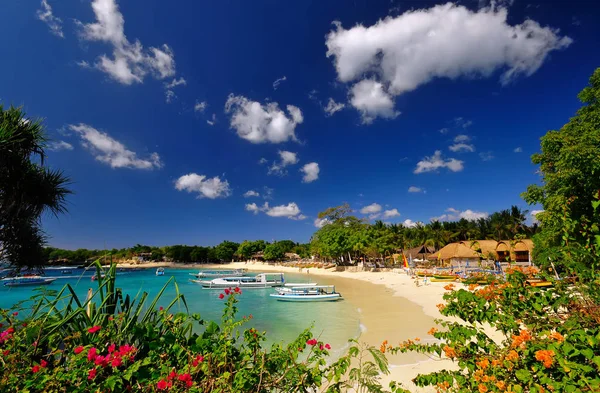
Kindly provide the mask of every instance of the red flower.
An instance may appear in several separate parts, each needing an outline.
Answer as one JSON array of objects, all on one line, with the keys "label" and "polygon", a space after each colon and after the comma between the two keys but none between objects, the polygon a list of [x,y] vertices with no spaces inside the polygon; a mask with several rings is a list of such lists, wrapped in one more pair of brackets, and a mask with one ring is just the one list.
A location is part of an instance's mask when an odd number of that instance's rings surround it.
[{"label": "red flower", "polygon": [[178,375],[177,379],[181,381],[186,381],[191,380],[191,375],[189,373],[186,373]]},{"label": "red flower", "polygon": [[330,344],[326,344],[325,347],[327,350],[330,350],[331,348]]},{"label": "red flower", "polygon": [[220,294],[219,295],[219,299],[223,299],[224,298],[224,294],[222,293]]},{"label": "red flower", "polygon": [[177,377],[177,373],[175,371],[171,371],[168,376],[167,378],[170,380],[175,378]]},{"label": "red flower", "polygon": [[25,322],[23,323],[22,324],[23,327],[27,327],[28,324]]},{"label": "red flower", "polygon": [[309,345],[313,346],[317,344],[317,340],[313,338],[313,339],[308,340],[306,343]]},{"label": "red flower", "polygon": [[235,287],[234,291],[239,294],[241,293],[241,289],[239,287]]},{"label": "red flower", "polygon": [[197,367],[199,363],[202,363],[204,359],[202,355],[197,355],[192,364],[195,367]]},{"label": "red flower", "polygon": [[107,357],[98,355],[94,360],[94,363],[103,367],[104,367],[108,364],[108,360]]},{"label": "red flower", "polygon": [[18,315],[18,312],[14,311],[16,312],[12,312],[14,313],[11,315],[16,316]]},{"label": "red flower", "polygon": [[224,290],[224,292],[226,295],[230,295],[231,291],[228,287],[227,289]]},{"label": "red flower", "polygon": [[114,317],[113,316],[109,316],[108,319],[109,321],[113,321],[114,319]]},{"label": "red flower", "polygon": [[114,367],[118,367],[122,365],[122,358],[120,357],[113,357],[111,361],[111,366]]},{"label": "red flower", "polygon": [[112,353],[114,352],[116,347],[115,344],[110,344],[112,345],[109,345],[108,349],[108,353]]},{"label": "red flower", "polygon": [[96,326],[98,325],[94,326],[88,329],[88,332],[92,334],[93,334],[99,331],[100,329],[101,331],[101,326]]},{"label": "red flower", "polygon": [[34,346],[32,347],[37,347],[38,343],[37,339],[36,341],[34,341],[32,345]]},{"label": "red flower", "polygon": [[161,305],[159,308],[159,311],[163,311],[164,309]]},{"label": "red flower", "polygon": [[88,371],[88,375],[87,379],[89,380],[93,380],[96,376],[96,369],[92,369]]},{"label": "red flower", "polygon": [[320,343],[319,349],[322,350],[324,349],[324,346],[321,344]]},{"label": "red flower", "polygon": [[88,361],[92,361],[96,358],[97,350],[95,347],[93,347],[89,349],[87,357]]},{"label": "red flower", "polygon": [[46,368],[48,364],[48,362],[43,359],[42,359],[40,363],[40,365],[42,368]]},{"label": "red flower", "polygon": [[32,373],[36,373],[40,371],[40,366],[36,365],[32,367]]},{"label": "red flower", "polygon": [[163,390],[167,389],[168,385],[166,381],[164,380],[160,380],[157,384],[157,389],[159,390]]}]

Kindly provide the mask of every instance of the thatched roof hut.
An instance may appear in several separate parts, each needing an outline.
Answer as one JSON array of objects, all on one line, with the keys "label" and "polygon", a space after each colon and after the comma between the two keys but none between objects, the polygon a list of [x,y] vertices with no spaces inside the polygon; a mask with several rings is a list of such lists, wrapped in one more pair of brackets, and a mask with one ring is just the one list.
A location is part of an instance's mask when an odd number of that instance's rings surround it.
[{"label": "thatched roof hut", "polygon": [[450,265],[454,265],[476,263],[480,262],[480,257],[478,253],[469,247],[461,243],[450,243],[435,253],[430,255],[429,254],[429,259],[437,259],[441,264]]},{"label": "thatched roof hut", "polygon": [[[430,255],[429,259],[439,259],[445,262],[452,260],[451,262],[467,262],[474,259],[475,254],[479,260],[499,261],[504,262],[510,261],[515,262],[531,262],[531,255],[534,245],[531,239],[522,239],[520,240],[505,240],[501,241],[489,240],[478,240],[464,241],[457,243],[450,243],[439,251]],[[463,246],[458,248],[457,244]],[[441,258],[437,257],[441,254]]]},{"label": "thatched roof hut", "polygon": [[471,240],[467,241],[462,241],[461,243],[475,251],[482,259],[495,260],[497,259],[496,249],[498,242],[494,240]]}]

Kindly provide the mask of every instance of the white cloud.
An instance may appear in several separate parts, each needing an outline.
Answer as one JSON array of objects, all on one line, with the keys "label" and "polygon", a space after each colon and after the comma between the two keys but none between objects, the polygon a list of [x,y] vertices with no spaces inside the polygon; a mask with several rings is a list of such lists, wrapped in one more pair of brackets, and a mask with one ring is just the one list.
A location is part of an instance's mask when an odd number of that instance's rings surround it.
[{"label": "white cloud", "polygon": [[143,159],[138,157],[136,153],[126,148],[123,144],[111,137],[106,133],[99,131],[88,125],[81,123],[78,125],[69,125],[68,128],[76,133],[81,137],[83,146],[90,150],[97,160],[109,165],[113,168],[147,169],[149,170],[162,167],[163,165],[158,153],[151,153],[148,158]]},{"label": "white cloud", "polygon": [[406,227],[408,228],[412,228],[417,226],[417,223],[409,219],[405,219],[402,224]]},{"label": "white cloud", "polygon": [[282,205],[270,207],[268,202],[265,202],[261,208],[256,203],[246,204],[244,209],[258,215],[258,212],[263,212],[268,215],[272,217],[282,217],[294,220],[302,220],[307,218],[305,215],[301,214],[301,210],[295,202],[291,202],[286,205]]},{"label": "white cloud", "polygon": [[260,166],[261,165],[262,165],[268,162],[269,161],[265,158],[263,157],[262,156],[258,162]]},{"label": "white cloud", "polygon": [[371,79],[365,79],[355,84],[351,89],[351,95],[350,102],[361,114],[363,124],[370,124],[377,116],[390,119],[396,118],[401,113],[394,110],[394,101],[391,95],[385,89],[383,84]]},{"label": "white cloud", "polygon": [[54,141],[48,143],[48,149],[51,151],[72,150],[73,150],[73,145],[65,141]]},{"label": "white cloud", "polygon": [[274,190],[271,188],[264,186],[262,196],[263,194],[263,199],[272,199],[272,197]]},{"label": "white cloud", "polygon": [[466,129],[472,125],[474,123],[470,120],[467,120],[462,117],[455,117],[453,121],[455,127],[460,128]]},{"label": "white cloud", "polygon": [[195,105],[194,106],[194,111],[197,112],[204,112],[208,105],[206,101],[201,101],[203,102],[196,101]]},{"label": "white cloud", "polygon": [[253,190],[250,190],[245,193],[244,194],[243,196],[247,198],[250,197],[259,197],[260,195],[259,193]]},{"label": "white cloud", "polygon": [[409,193],[420,193],[425,191],[420,187],[412,186],[410,186],[408,190]]},{"label": "white cloud", "polygon": [[296,153],[288,151],[281,151],[281,149],[278,153],[280,157],[280,162],[274,162],[268,171],[268,174],[273,174],[283,176],[287,174],[287,172],[284,168],[288,166],[298,164],[299,160]]},{"label": "white cloud", "polygon": [[77,21],[81,28],[81,38],[87,40],[105,42],[112,45],[112,58],[105,54],[100,56],[94,67],[105,73],[118,82],[127,85],[135,83],[142,83],[146,75],[150,74],[157,79],[164,79],[175,75],[175,64],[173,52],[170,47],[165,44],[160,47],[150,47],[147,51],[138,39],[131,43],[126,37],[124,31],[124,19],[117,5],[115,0],[92,0],[92,6],[97,22],[87,24]]},{"label": "white cloud", "polygon": [[432,221],[457,221],[461,219],[465,219],[471,221],[475,221],[481,218],[487,218],[489,213],[483,212],[478,212],[468,209],[464,211],[460,211],[456,209],[452,208],[448,208],[446,211],[447,213],[440,216],[431,218]]},{"label": "white cloud", "polygon": [[175,188],[180,191],[185,191],[189,193],[197,193],[199,198],[205,198],[214,199],[227,197],[231,195],[231,190],[227,180],[222,180],[217,176],[209,179],[204,175],[199,175],[195,173],[189,173],[178,178],[175,184]]},{"label": "white cloud", "polygon": [[449,146],[449,150],[453,151],[454,152],[472,152],[476,151],[474,146],[470,144],[460,143],[456,143],[454,144]]},{"label": "white cloud", "polygon": [[505,85],[520,76],[530,76],[538,70],[547,58],[550,52],[568,47],[573,41],[569,38],[560,36],[558,30],[540,26],[538,22],[528,19],[521,24],[513,26],[507,23],[507,9],[499,7],[487,7],[473,12],[464,6],[449,3],[426,9],[413,9],[395,17],[387,17],[368,27],[359,24],[347,30],[336,21],[336,28],[326,36],[327,56],[333,58],[338,78],[342,82],[362,81],[368,83],[369,89],[363,87],[365,91],[374,91],[373,86],[378,86],[380,105],[375,107],[362,103],[362,107],[352,104],[370,121],[376,116],[394,117],[393,97],[410,91],[437,78],[489,77],[498,70],[503,70],[499,81]]},{"label": "white cloud", "polygon": [[471,140],[470,136],[463,134],[459,134],[461,135],[457,135],[454,139],[454,142],[457,143],[469,142]]},{"label": "white cloud", "polygon": [[417,163],[417,166],[413,172],[413,173],[418,174],[427,172],[436,171],[441,168],[446,168],[453,172],[458,172],[464,169],[463,161],[457,160],[453,158],[445,160],[442,156],[440,150],[435,151],[433,156],[426,157],[422,160]]},{"label": "white cloud", "polygon": [[51,33],[61,38],[65,38],[62,29],[62,20],[59,18],[53,15],[52,9],[47,0],[41,0],[41,9],[37,10],[36,15],[38,19],[46,23],[50,29]]},{"label": "white cloud", "polygon": [[326,218],[321,219],[317,218],[314,221],[314,226],[317,228],[321,228],[326,225],[330,223],[330,220]]},{"label": "white cloud", "polygon": [[443,128],[438,131],[442,134],[445,134],[449,132],[449,128]]},{"label": "white cloud", "polygon": [[216,115],[217,114],[213,113],[211,119],[212,120],[207,120],[207,124],[209,124],[210,126],[214,126],[212,125],[216,124],[217,120]]},{"label": "white cloud", "polygon": [[384,211],[383,216],[384,219],[387,219],[400,216],[401,215],[395,207],[394,209],[386,210]]},{"label": "white cloud", "polygon": [[288,77],[284,76],[281,78],[276,79],[273,83],[273,86],[274,90],[278,90],[277,89],[282,82],[287,80],[287,78]]},{"label": "white cloud", "polygon": [[535,223],[539,223],[539,220],[537,219],[537,215],[544,212],[544,210],[532,210],[530,214],[532,218],[532,222]]},{"label": "white cloud", "polygon": [[238,136],[253,143],[281,143],[290,140],[296,141],[295,129],[297,125],[303,123],[303,117],[300,109],[292,105],[287,105],[287,109],[289,117],[279,108],[277,103],[268,103],[264,105],[258,102],[250,100],[242,96],[235,96],[231,93],[225,105],[225,113],[231,113],[231,127],[237,131]]},{"label": "white cloud", "polygon": [[515,154],[516,153],[522,153],[523,151],[522,147],[518,147],[513,150]]},{"label": "white cloud", "polygon": [[303,180],[304,183],[309,183],[314,181],[318,179],[320,171],[319,164],[315,162],[311,162],[304,165],[300,170],[300,171],[304,173]]},{"label": "white cloud", "polygon": [[346,105],[343,103],[339,103],[335,102],[333,98],[329,98],[328,104],[323,109],[325,112],[327,116],[331,116],[337,112],[340,111],[345,108]]},{"label": "white cloud", "polygon": [[182,77],[178,78],[180,79],[175,79],[175,78],[169,83],[164,83],[166,99],[167,103],[171,103],[172,99],[176,97],[175,93],[173,89],[178,86],[183,86],[187,85],[187,84],[186,80]]},{"label": "white cloud", "polygon": [[478,153],[482,161],[489,161],[495,158],[493,154],[493,152],[489,151],[485,152]]},{"label": "white cloud", "polygon": [[376,203],[373,203],[373,204],[363,207],[360,211],[361,214],[376,214],[381,212],[382,208],[382,206]]}]

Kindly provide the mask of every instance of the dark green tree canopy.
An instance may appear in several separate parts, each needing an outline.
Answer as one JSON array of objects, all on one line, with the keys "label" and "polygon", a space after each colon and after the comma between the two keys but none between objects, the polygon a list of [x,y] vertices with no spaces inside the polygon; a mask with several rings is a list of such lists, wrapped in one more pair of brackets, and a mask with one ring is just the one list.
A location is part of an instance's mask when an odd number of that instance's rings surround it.
[{"label": "dark green tree canopy", "polygon": [[5,259],[17,267],[42,265],[46,259],[43,247],[46,239],[41,227],[41,215],[47,211],[55,215],[66,212],[66,198],[71,192],[67,187],[69,181],[61,171],[49,169],[45,164],[46,159],[45,150],[47,141],[40,121],[30,121],[19,108],[10,107],[7,111],[0,105],[0,259]]}]

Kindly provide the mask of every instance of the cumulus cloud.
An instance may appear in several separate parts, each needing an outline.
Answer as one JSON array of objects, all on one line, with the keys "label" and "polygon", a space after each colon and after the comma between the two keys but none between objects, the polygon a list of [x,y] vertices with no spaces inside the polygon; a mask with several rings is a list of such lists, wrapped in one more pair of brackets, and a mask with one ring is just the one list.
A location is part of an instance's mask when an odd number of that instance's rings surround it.
[{"label": "cumulus cloud", "polygon": [[345,108],[346,105],[343,103],[337,103],[333,98],[329,98],[328,104],[323,109],[325,112],[327,116],[331,116],[337,112],[340,111]]},{"label": "cumulus cloud", "polygon": [[408,228],[411,228],[416,227],[417,223],[409,219],[407,219],[403,221],[402,225]]},{"label": "cumulus cloud", "polygon": [[386,210],[383,213],[383,218],[386,219],[387,219],[400,216],[401,215],[395,207],[394,209]]},{"label": "cumulus cloud", "polygon": [[201,101],[203,102],[196,101],[195,105],[194,106],[194,111],[197,112],[204,112],[208,105],[206,101]]},{"label": "cumulus cloud", "polygon": [[305,183],[309,183],[314,181],[318,179],[320,170],[319,165],[319,164],[315,162],[311,162],[304,165],[300,170],[304,175],[303,176],[303,182]]},{"label": "cumulus cloud", "polygon": [[273,83],[273,86],[274,90],[278,90],[277,89],[282,82],[287,80],[287,78],[288,77],[284,76],[281,78],[276,79]]},{"label": "cumulus cloud", "polygon": [[530,214],[532,218],[532,223],[539,223],[539,220],[537,219],[537,215],[544,212],[544,210],[532,210]]},{"label": "cumulus cloud", "polygon": [[[385,18],[371,26],[357,25],[346,30],[338,21],[335,28],[326,36],[327,56],[333,58],[339,81],[348,83],[360,80],[351,90],[351,97],[377,95],[372,101],[379,105],[361,99],[351,103],[363,114],[363,120],[372,121],[374,117],[396,117],[393,107],[393,97],[414,90],[436,78],[489,77],[497,70],[503,70],[499,81],[505,85],[520,76],[530,76],[539,69],[552,51],[567,48],[573,41],[568,37],[560,36],[557,29],[542,26],[529,18],[520,24],[512,26],[507,21],[507,9],[500,7],[486,7],[473,12],[464,6],[448,3],[427,9],[413,9],[398,16]],[[363,94],[356,94],[359,83]]]},{"label": "cumulus cloud", "polygon": [[393,98],[385,89],[383,84],[371,79],[366,79],[356,83],[351,89],[350,96],[350,102],[352,106],[358,110],[361,114],[363,124],[371,124],[376,117],[381,117],[391,119],[395,118],[401,113],[394,110],[394,102]]},{"label": "cumulus cloud", "polygon": [[299,160],[296,153],[288,151],[281,151],[281,149],[278,153],[280,157],[280,160],[273,163],[271,167],[269,167],[268,174],[274,174],[279,176],[283,176],[287,174],[287,170],[284,169],[288,166],[298,164]]},{"label": "cumulus cloud", "polygon": [[517,147],[512,151],[515,153],[522,153],[523,151],[522,147]]},{"label": "cumulus cloud", "polygon": [[267,215],[273,217],[282,217],[294,220],[302,220],[307,218],[305,215],[301,214],[301,210],[295,202],[291,202],[286,205],[282,205],[270,207],[268,202],[264,202],[263,206],[258,206],[256,203],[246,204],[244,209],[258,215],[259,212],[263,212]]},{"label": "cumulus cloud", "polygon": [[443,158],[440,150],[435,151],[433,156],[426,157],[417,163],[417,166],[413,172],[413,173],[418,174],[428,172],[436,171],[442,168],[446,168],[453,172],[458,172],[464,169],[463,161],[458,160],[453,158],[447,159]]},{"label": "cumulus cloud", "polygon": [[291,140],[296,141],[295,129],[297,125],[303,123],[303,116],[300,109],[292,105],[287,105],[288,116],[279,108],[277,103],[272,103],[262,104],[258,102],[250,100],[242,96],[235,96],[231,94],[225,104],[225,112],[231,114],[231,119],[230,126],[237,131],[238,136],[253,143],[281,143]]},{"label": "cumulus cloud", "polygon": [[449,146],[449,150],[453,151],[454,152],[473,152],[475,151],[475,147],[473,145],[464,143],[456,143],[454,144]]},{"label": "cumulus cloud", "polygon": [[382,206],[376,203],[373,203],[373,204],[363,207],[360,211],[361,214],[376,214],[381,212],[382,208]]},{"label": "cumulus cloud", "polygon": [[482,161],[489,161],[495,158],[495,157],[491,151],[486,151],[488,152],[483,152],[479,153],[479,155]]},{"label": "cumulus cloud", "polygon": [[259,193],[253,190],[248,190],[243,196],[247,198],[250,197],[259,197],[260,195]]},{"label": "cumulus cloud", "polygon": [[457,221],[461,219],[465,219],[471,221],[475,221],[481,218],[487,218],[489,213],[483,212],[479,212],[468,209],[464,211],[460,211],[451,207],[446,210],[446,214],[436,217],[431,218],[431,221]]},{"label": "cumulus cloud", "polygon": [[121,168],[142,169],[151,170],[157,168],[161,168],[163,165],[158,153],[152,153],[146,158],[139,158],[136,153],[128,149],[121,143],[104,132],[99,131],[91,126],[81,123],[77,125],[69,125],[68,128],[76,133],[82,139],[82,145],[91,151],[95,158],[99,161],[109,165],[113,168]]},{"label": "cumulus cloud", "polygon": [[420,193],[425,191],[420,187],[412,186],[411,186],[408,188],[408,192],[411,193]]},{"label": "cumulus cloud", "polygon": [[[121,84],[130,85],[134,83],[142,83],[146,75],[150,74],[157,79],[164,79],[175,75],[175,62],[173,53],[170,47],[165,44],[159,47],[150,47],[147,51],[138,39],[131,43],[126,37],[124,31],[124,19],[117,5],[115,0],[92,0],[92,8],[96,18],[96,22],[86,24],[76,21],[81,28],[80,36],[83,40],[104,42],[112,45],[112,57],[105,54],[99,57],[94,67],[107,74],[113,79]],[[175,95],[167,93],[167,97]]]},{"label": "cumulus cloud", "polygon": [[47,24],[49,28],[51,33],[61,38],[65,38],[62,29],[62,20],[54,15],[52,9],[47,0],[41,0],[41,9],[37,10],[36,14],[37,18]]},{"label": "cumulus cloud", "polygon": [[178,178],[175,184],[175,188],[180,191],[185,191],[189,193],[197,193],[199,198],[210,198],[208,199],[224,198],[231,195],[231,190],[227,180],[222,180],[217,176],[208,179],[205,175],[199,175],[195,173],[189,173]]},{"label": "cumulus cloud", "polygon": [[326,225],[330,223],[330,220],[326,218],[321,219],[317,218],[314,221],[314,226],[317,228],[321,228]]},{"label": "cumulus cloud", "polygon": [[51,151],[72,150],[73,150],[73,145],[65,141],[54,141],[48,143],[48,149]]}]

